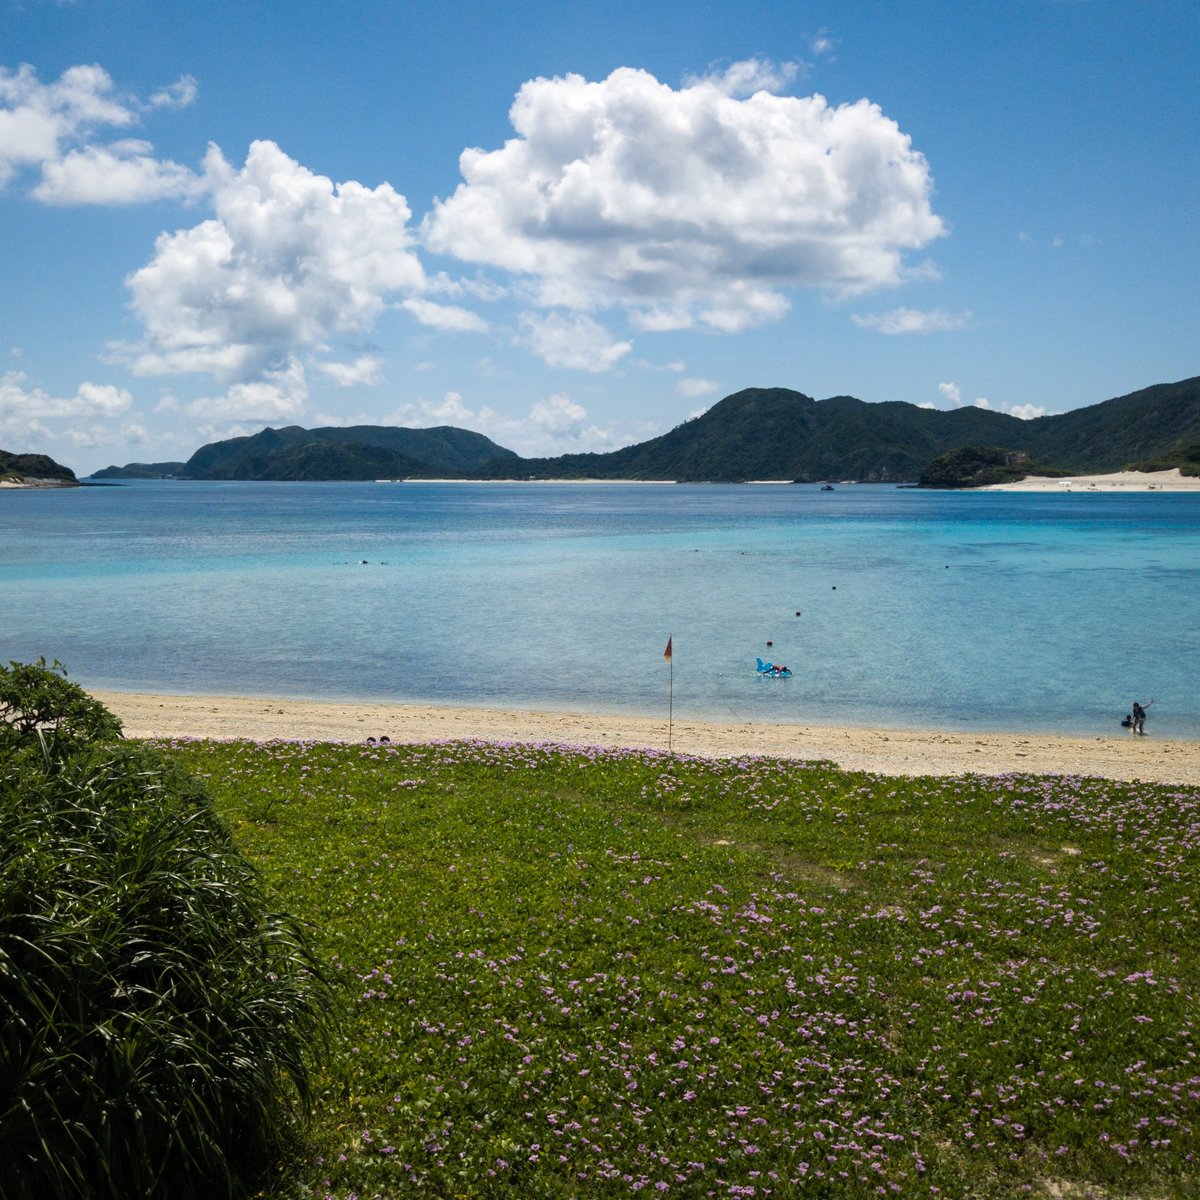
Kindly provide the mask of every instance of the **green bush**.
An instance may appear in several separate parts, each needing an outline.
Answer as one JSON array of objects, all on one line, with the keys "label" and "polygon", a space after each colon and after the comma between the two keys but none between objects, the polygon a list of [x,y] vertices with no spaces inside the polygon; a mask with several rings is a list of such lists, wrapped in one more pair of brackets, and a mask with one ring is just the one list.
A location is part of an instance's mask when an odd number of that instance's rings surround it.
[{"label": "green bush", "polygon": [[69,752],[29,754],[12,740],[0,744],[0,1164],[0,1200],[51,1197],[185,1197],[241,1194],[284,1153],[311,1094],[311,1048],[321,1043],[327,993],[302,931],[288,918],[271,911],[254,870],[237,850],[200,785],[167,757],[134,744],[73,744]]},{"label": "green bush", "polygon": [[0,749],[17,741],[32,741],[40,735],[58,752],[95,741],[112,741],[121,737],[122,727],[119,719],[80,687],[68,681],[65,667],[56,660],[49,668],[42,657],[35,663],[10,662],[8,667],[0,666]]}]

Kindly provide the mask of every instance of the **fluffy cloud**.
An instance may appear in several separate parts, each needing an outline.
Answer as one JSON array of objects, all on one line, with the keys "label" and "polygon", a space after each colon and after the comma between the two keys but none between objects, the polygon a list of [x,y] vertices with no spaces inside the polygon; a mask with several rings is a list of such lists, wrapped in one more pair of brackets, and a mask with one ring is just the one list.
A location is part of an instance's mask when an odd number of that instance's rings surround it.
[{"label": "fluffy cloud", "polygon": [[364,386],[375,386],[383,381],[383,362],[379,357],[372,355],[362,355],[350,363],[330,362],[316,363],[316,369],[339,387]]},{"label": "fluffy cloud", "polygon": [[793,82],[799,72],[799,64],[792,62],[776,64],[769,60],[751,59],[734,63],[723,72],[713,73],[699,79],[689,79],[688,84],[706,83],[715,87],[725,95],[740,97],[752,95],[759,91],[778,92]]},{"label": "fluffy cloud", "polygon": [[532,278],[539,304],[583,310],[620,305],[640,319],[643,328],[681,328],[698,322],[719,330],[733,330],[778,317],[788,307],[781,288],[812,285],[848,295],[902,282],[904,250],[925,245],[945,231],[930,206],[931,178],[925,161],[898,126],[869,101],[831,107],[822,96],[787,97],[760,90],[741,100],[735,93],[779,79],[761,63],[735,64],[724,76],[673,89],[643,71],[623,67],[598,83],[576,75],[526,82],[518,93],[509,115],[517,135],[498,150],[467,149],[459,159],[465,182],[424,220],[423,232],[429,248],[470,262],[494,266]]},{"label": "fluffy cloud", "polygon": [[815,56],[833,58],[838,41],[830,36],[827,30],[823,29],[811,40],[810,49]]},{"label": "fluffy cloud", "polygon": [[146,341],[132,353],[134,371],[142,375],[204,370],[241,383],[260,379],[273,363],[303,347],[323,345],[334,334],[367,331],[393,295],[422,290],[424,272],[412,249],[407,201],[385,182],[372,189],[354,181],[338,184],[306,169],[268,140],[251,145],[244,167],[235,171],[212,146],[204,168],[213,188],[214,217],[188,229],[159,236],[152,261],[128,277],[134,308],[146,331]]},{"label": "fluffy cloud", "polygon": [[171,161],[161,161],[154,157],[150,143],[135,139],[125,139],[103,147],[91,146],[70,152],[58,159],[44,164],[42,179],[30,194],[44,202],[54,204],[129,204],[169,198],[192,198],[204,191],[205,181],[189,169]]},{"label": "fluffy cloud", "polygon": [[866,315],[852,314],[852,321],[860,327],[891,335],[953,331],[964,328],[969,324],[971,317],[969,312],[957,315],[938,309],[924,311],[900,307],[885,313]]},{"label": "fluffy cloud", "polygon": [[173,84],[151,95],[149,102],[150,106],[156,108],[180,109],[192,105],[198,94],[198,84],[193,76],[185,74]]},{"label": "fluffy cloud", "polygon": [[0,186],[8,181],[19,167],[40,164],[57,158],[63,142],[97,126],[128,126],[136,120],[136,114],[113,97],[113,81],[99,66],[77,66],[66,71],[56,83],[42,84],[31,66],[24,65],[15,71],[0,67]]},{"label": "fluffy cloud", "polygon": [[445,331],[468,332],[486,332],[488,323],[476,314],[459,306],[448,305],[417,298],[411,298],[402,302],[402,307],[423,325]]},{"label": "fluffy cloud", "polygon": [[993,405],[987,398],[979,397],[974,402],[974,406],[991,411],[995,411],[1007,414],[1022,420],[1030,420],[1046,415],[1047,410],[1045,407],[1031,404]]},{"label": "fluffy cloud", "polygon": [[544,315],[528,313],[521,316],[521,325],[526,341],[538,356],[549,365],[598,373],[611,367],[631,349],[631,342],[615,342],[608,331],[589,317],[580,315],[569,317],[556,313]]},{"label": "fluffy cloud", "polygon": [[111,385],[101,385],[85,382],[79,386],[73,405],[73,412],[80,412],[100,416],[111,416],[124,411],[132,405],[132,396],[127,390]]},{"label": "fluffy cloud", "polygon": [[187,406],[191,415],[214,419],[229,419],[268,424],[284,420],[293,420],[303,414],[308,397],[305,373],[301,364],[293,357],[280,366],[263,372],[262,377],[248,381],[234,383],[223,395],[198,399]]},{"label": "fluffy cloud", "polygon": [[110,385],[100,385],[87,382],[81,384],[74,397],[54,397],[40,388],[27,386],[27,378],[24,373],[15,371],[0,376],[0,419],[9,420],[35,417],[45,419],[68,417],[109,417],[127,410],[133,403],[131,394],[126,390]]},{"label": "fluffy cloud", "polygon": [[564,394],[554,394],[544,400],[536,402],[532,405],[529,416],[530,422],[539,428],[554,433],[561,433],[577,429],[587,417],[587,410]]},{"label": "fluffy cloud", "polygon": [[[978,397],[972,402],[972,406],[991,411],[1005,413],[1023,420],[1029,420],[1046,415],[1046,407],[1031,404],[995,405],[986,397]],[[943,382],[938,384],[938,390],[944,399],[956,408],[963,404],[961,389],[954,382]],[[930,404],[923,404],[918,407],[935,407]]]},{"label": "fluffy cloud", "polygon": [[1047,415],[1047,410],[1045,406],[1029,404],[1011,405],[1007,411],[1012,415],[1022,420],[1031,420]]},{"label": "fluffy cloud", "polygon": [[676,394],[685,398],[695,398],[714,394],[720,388],[716,382],[704,379],[694,378],[686,378],[679,381],[676,386]]},{"label": "fluffy cloud", "polygon": [[[30,386],[26,375],[18,370],[0,374],[0,432],[7,438],[52,440],[57,434],[46,425],[45,421],[70,420],[75,433],[80,431],[80,422],[97,422],[111,419],[127,411],[133,405],[133,398],[127,390],[113,386],[86,382],[80,385],[74,396],[57,397],[36,386]],[[100,435],[89,430],[89,443]],[[70,439],[72,430],[64,434]]]},{"label": "fluffy cloud", "polygon": [[403,404],[386,418],[387,423],[402,425],[450,424],[475,430],[526,457],[550,456],[578,452],[598,452],[618,448],[653,432],[648,428],[623,433],[591,423],[585,408],[565,394],[554,394],[533,403],[525,416],[513,417],[499,413],[487,406],[472,411],[459,393],[450,391],[439,401],[421,401]]},{"label": "fluffy cloud", "polygon": [[[0,67],[0,188],[23,167],[41,168],[42,179],[31,194],[45,202],[63,204],[91,203],[116,204],[194,195],[203,184],[191,171],[175,163],[155,161],[149,143],[134,139],[122,139],[103,146],[90,141],[100,129],[125,129],[138,123],[140,106],[135,99],[118,95],[111,76],[97,65],[71,67],[56,82],[43,84],[31,66],[23,65],[14,72]],[[182,107],[195,99],[196,81],[186,76],[151,97],[150,107]]]}]

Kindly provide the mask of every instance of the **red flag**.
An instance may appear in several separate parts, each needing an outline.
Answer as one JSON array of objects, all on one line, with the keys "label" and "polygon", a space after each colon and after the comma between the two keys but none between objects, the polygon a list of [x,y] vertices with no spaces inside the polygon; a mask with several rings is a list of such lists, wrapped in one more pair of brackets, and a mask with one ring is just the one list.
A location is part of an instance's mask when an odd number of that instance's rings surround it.
[{"label": "red flag", "polygon": [[663,656],[666,661],[672,661],[672,645],[673,637],[669,637]]}]

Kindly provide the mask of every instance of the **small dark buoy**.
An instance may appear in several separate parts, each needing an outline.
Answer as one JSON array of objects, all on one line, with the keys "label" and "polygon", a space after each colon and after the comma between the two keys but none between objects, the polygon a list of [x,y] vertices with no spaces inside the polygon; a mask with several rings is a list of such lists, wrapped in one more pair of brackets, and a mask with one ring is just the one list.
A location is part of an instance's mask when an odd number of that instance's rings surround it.
[{"label": "small dark buoy", "polygon": [[947,564],[946,564],[944,569],[949,569],[949,565]]},{"label": "small dark buoy", "polygon": [[795,615],[796,616],[798,617],[802,615],[801,610],[796,610]]},{"label": "small dark buoy", "polygon": [[832,585],[832,590],[837,590],[836,585]]},{"label": "small dark buoy", "polygon": [[766,646],[769,648],[773,646],[773,641],[769,640],[766,642]]}]

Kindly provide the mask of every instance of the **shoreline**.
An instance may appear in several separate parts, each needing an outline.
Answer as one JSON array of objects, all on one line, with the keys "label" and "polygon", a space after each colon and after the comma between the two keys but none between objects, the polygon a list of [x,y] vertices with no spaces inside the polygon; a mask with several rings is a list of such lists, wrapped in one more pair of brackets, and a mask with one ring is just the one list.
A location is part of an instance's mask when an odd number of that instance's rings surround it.
[{"label": "shoreline", "polygon": [[[675,753],[723,758],[757,755],[809,761],[828,760],[847,770],[893,775],[1029,774],[1094,776],[1116,780],[1200,786],[1200,741],[1154,738],[1127,734],[1087,737],[1040,733],[993,733],[756,723],[722,723],[682,718],[674,720],[670,744]],[[290,698],[177,695],[88,689],[92,695],[122,719],[128,737],[142,737],[361,742],[386,735],[395,744],[459,740],[526,743],[543,742],[590,746],[667,750],[669,725],[665,718],[627,715],[467,708],[417,704],[320,701]]]},{"label": "shoreline", "polygon": [[1200,492],[1200,477],[1183,475],[1177,467],[1169,470],[1153,472],[1125,471],[1102,474],[1084,474],[1065,477],[1031,476],[1016,482],[988,485],[974,490],[1008,492],[1055,492],[1059,493],[1106,492],[1121,492],[1126,493],[1156,491],[1193,493]]}]

